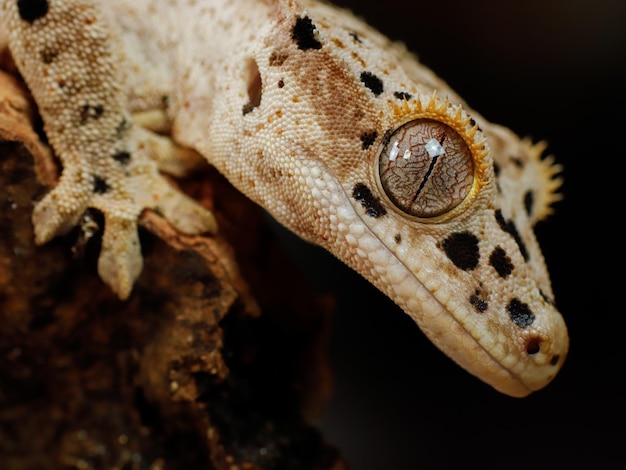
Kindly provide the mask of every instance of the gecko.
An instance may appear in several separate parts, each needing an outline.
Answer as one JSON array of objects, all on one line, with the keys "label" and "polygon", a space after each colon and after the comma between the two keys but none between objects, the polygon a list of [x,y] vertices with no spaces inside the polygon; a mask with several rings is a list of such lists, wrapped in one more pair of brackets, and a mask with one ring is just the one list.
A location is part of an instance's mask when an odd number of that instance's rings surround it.
[{"label": "gecko", "polygon": [[521,398],[548,385],[562,366],[570,346],[565,322],[556,307],[547,267],[532,228],[548,216],[559,196],[561,166],[544,154],[545,144],[536,143],[482,117],[401,43],[390,40],[347,10],[315,0],[0,0],[0,48],[7,47],[38,107],[50,147],[63,167],[57,184],[35,204],[32,219],[37,243],[43,244],[76,226],[87,209],[99,210],[105,218],[97,272],[121,299],[127,299],[143,267],[136,221],[143,210],[154,210],[180,231],[187,234],[216,233],[214,214],[175,188],[163,174],[181,175],[193,170],[196,155],[202,156],[237,188],[297,235],[328,250],[375,285],[414,320],[427,337],[458,365],[504,394]]}]

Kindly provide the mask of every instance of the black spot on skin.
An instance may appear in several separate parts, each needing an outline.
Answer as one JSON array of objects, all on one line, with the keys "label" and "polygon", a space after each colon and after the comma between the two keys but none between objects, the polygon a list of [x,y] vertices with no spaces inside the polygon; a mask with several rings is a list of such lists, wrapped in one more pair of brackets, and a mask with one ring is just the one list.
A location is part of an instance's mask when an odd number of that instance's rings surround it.
[{"label": "black spot on skin", "polygon": [[48,48],[44,48],[40,53],[40,55],[41,59],[44,64],[50,64],[55,60],[58,55],[58,52],[54,50]]},{"label": "black spot on skin", "polygon": [[355,42],[362,43],[362,41],[358,35],[356,33],[352,32],[348,34],[353,38]]},{"label": "black spot on skin", "polygon": [[557,355],[552,356],[550,360],[550,364],[554,366],[557,365],[560,359],[560,355],[557,354]]},{"label": "black spot on skin", "polygon": [[278,88],[283,88],[284,86],[285,85],[283,80],[279,80],[277,84]]},{"label": "black spot on skin", "polygon": [[104,113],[104,109],[102,105],[98,105],[94,106],[86,104],[81,107],[80,114],[80,124],[84,126],[90,118],[97,120]]},{"label": "black spot on skin", "polygon": [[393,96],[400,100],[410,100],[412,97],[411,93],[403,92],[396,91]]},{"label": "black spot on skin", "polygon": [[375,96],[379,96],[384,90],[383,83],[377,76],[369,72],[365,71],[361,73],[360,78],[361,82],[369,89],[370,89]]},{"label": "black spot on skin", "polygon": [[513,221],[509,221],[505,220],[500,209],[495,210],[495,217],[498,224],[502,230],[508,233],[513,237],[516,242],[525,261],[528,261],[529,255],[526,247],[521,238]]},{"label": "black spot on skin", "polygon": [[163,95],[161,98],[162,105],[166,108],[169,108],[170,102],[170,96],[168,95]]},{"label": "black spot on skin", "polygon": [[470,302],[475,308],[479,313],[484,313],[488,308],[488,303],[477,295],[471,295],[470,298]]},{"label": "black spot on skin", "polygon": [[398,244],[400,244],[402,240],[401,234],[399,233],[397,233],[394,237],[394,241]]},{"label": "black spot on skin", "polygon": [[98,176],[94,176],[94,180],[93,189],[94,193],[99,194],[103,194],[107,192],[111,189],[110,185],[102,178]]},{"label": "black spot on skin", "polygon": [[480,257],[479,252],[479,241],[476,236],[468,232],[456,232],[443,241],[443,249],[450,260],[459,268],[463,270],[473,270],[478,265]]},{"label": "black spot on skin", "polygon": [[532,324],[535,318],[535,314],[531,310],[527,304],[523,302],[516,298],[515,298],[510,301],[507,307],[508,312],[512,321],[522,328],[526,327]]},{"label": "black spot on skin", "polygon": [[352,195],[355,200],[360,201],[362,205],[366,210],[367,215],[376,218],[386,215],[387,212],[380,200],[374,196],[369,188],[364,183],[358,183],[354,186]]},{"label": "black spot on skin", "polygon": [[534,195],[532,191],[527,191],[524,196],[524,205],[527,215],[530,217],[532,214],[534,203]]},{"label": "black spot on skin", "polygon": [[18,0],[17,3],[19,15],[21,19],[27,22],[32,24],[34,21],[43,17],[48,13],[49,6],[47,0]]},{"label": "black spot on skin", "polygon": [[514,267],[510,259],[503,248],[497,246],[490,255],[489,260],[490,265],[494,268],[500,277],[505,278],[510,275]]},{"label": "black spot on skin", "polygon": [[499,166],[494,161],[493,166],[494,175],[496,178],[496,188],[499,193],[502,193],[502,190],[498,180],[499,175],[501,170]]},{"label": "black spot on skin", "polygon": [[478,131],[481,131],[482,133],[482,130],[479,125],[478,127],[476,121],[472,118],[470,118],[470,124],[473,128],[473,126],[477,126]]},{"label": "black spot on skin", "polygon": [[365,150],[372,146],[374,143],[378,135],[376,131],[371,131],[373,132],[367,132],[363,133],[360,137],[362,144],[362,149]]},{"label": "black spot on skin", "polygon": [[297,18],[296,22],[292,30],[292,38],[296,43],[300,50],[316,50],[321,49],[322,45],[315,37],[315,32],[316,28],[309,17],[305,17],[301,18]]},{"label": "black spot on skin", "polygon": [[131,155],[129,152],[125,151],[120,151],[113,155],[113,159],[124,165],[128,164],[131,159]]}]

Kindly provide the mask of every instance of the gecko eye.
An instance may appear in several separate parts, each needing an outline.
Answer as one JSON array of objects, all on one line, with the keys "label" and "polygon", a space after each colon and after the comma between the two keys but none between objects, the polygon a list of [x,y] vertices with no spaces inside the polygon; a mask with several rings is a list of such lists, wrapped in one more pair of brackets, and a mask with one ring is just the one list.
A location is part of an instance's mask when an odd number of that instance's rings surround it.
[{"label": "gecko eye", "polygon": [[402,126],[393,133],[385,146],[379,160],[379,172],[382,188],[393,204],[405,213],[422,218],[436,217],[451,210],[462,202],[471,191],[474,177],[474,162],[470,148],[459,134],[446,124],[430,119],[417,119]]}]

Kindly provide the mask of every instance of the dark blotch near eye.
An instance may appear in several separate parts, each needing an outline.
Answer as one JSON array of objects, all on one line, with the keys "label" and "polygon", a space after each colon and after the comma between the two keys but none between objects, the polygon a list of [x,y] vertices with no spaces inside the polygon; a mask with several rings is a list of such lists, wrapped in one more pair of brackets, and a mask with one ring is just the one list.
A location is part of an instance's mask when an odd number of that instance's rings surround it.
[{"label": "dark blotch near eye", "polygon": [[495,217],[498,224],[502,230],[508,233],[513,237],[516,242],[525,261],[528,261],[529,255],[524,243],[521,238],[517,229],[513,221],[511,220],[508,221],[504,219],[504,217],[500,209],[495,210]]},{"label": "dark blotch near eye", "polygon": [[396,91],[393,96],[400,100],[410,100],[412,97],[413,96],[409,93],[407,92],[402,92]]},{"label": "dark blotch near eye", "polygon": [[315,27],[310,17],[304,17],[302,18],[297,18],[296,22],[292,30],[292,39],[296,41],[297,45],[300,50],[316,50],[321,49],[322,45],[315,37]]},{"label": "dark blotch near eye", "polygon": [[490,256],[489,261],[490,265],[494,268],[500,277],[505,278],[510,275],[514,267],[504,249],[499,246],[497,246],[493,251]]},{"label": "dark blotch near eye", "polygon": [[476,236],[468,232],[459,232],[451,234],[443,243],[443,249],[450,260],[459,268],[463,270],[473,270],[478,265],[480,257],[479,254],[479,241]]},{"label": "dark blotch near eye", "polygon": [[367,214],[372,217],[377,218],[386,214],[387,212],[380,200],[374,196],[369,188],[364,183],[358,183],[354,186],[352,195],[355,200],[360,201],[362,205],[366,210]]},{"label": "dark blotch near eye", "polygon": [[34,21],[43,17],[48,13],[49,6],[47,0],[17,0],[18,12],[21,19],[27,22],[32,24]]},{"label": "dark blotch near eye", "polygon": [[373,132],[367,132],[363,133],[360,137],[362,144],[362,149],[365,150],[372,146],[374,143],[378,135],[376,131],[371,131]]},{"label": "dark blotch near eye", "polygon": [[383,82],[375,75],[369,72],[365,71],[361,73],[360,78],[361,82],[369,89],[370,89],[375,96],[379,96],[383,91]]},{"label": "dark blotch near eye", "polygon": [[470,118],[470,124],[473,128],[473,126],[477,126],[477,128],[477,130],[482,132],[482,130],[479,125],[478,127],[477,124],[477,122],[472,118]]}]

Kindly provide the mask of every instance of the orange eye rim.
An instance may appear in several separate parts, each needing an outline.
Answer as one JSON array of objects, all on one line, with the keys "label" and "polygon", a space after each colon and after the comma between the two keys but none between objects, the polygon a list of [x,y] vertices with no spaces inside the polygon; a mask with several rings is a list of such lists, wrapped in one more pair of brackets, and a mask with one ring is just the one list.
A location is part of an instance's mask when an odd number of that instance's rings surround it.
[{"label": "orange eye rim", "polygon": [[380,172],[380,160],[387,145],[387,138],[383,141],[376,156],[375,173],[376,184],[381,194],[393,210],[411,219],[424,223],[436,224],[448,221],[467,211],[467,209],[477,197],[483,187],[489,183],[492,177],[490,153],[485,136],[479,129],[477,125],[459,104],[452,104],[446,99],[437,98],[436,92],[431,95],[426,105],[422,101],[425,95],[418,95],[409,103],[405,98],[401,105],[394,105],[394,119],[397,123],[387,134],[392,135],[400,129],[413,121],[426,119],[445,124],[460,136],[470,151],[473,163],[473,181],[464,199],[445,213],[430,217],[422,217],[411,214],[398,207],[391,199],[382,184]]}]

